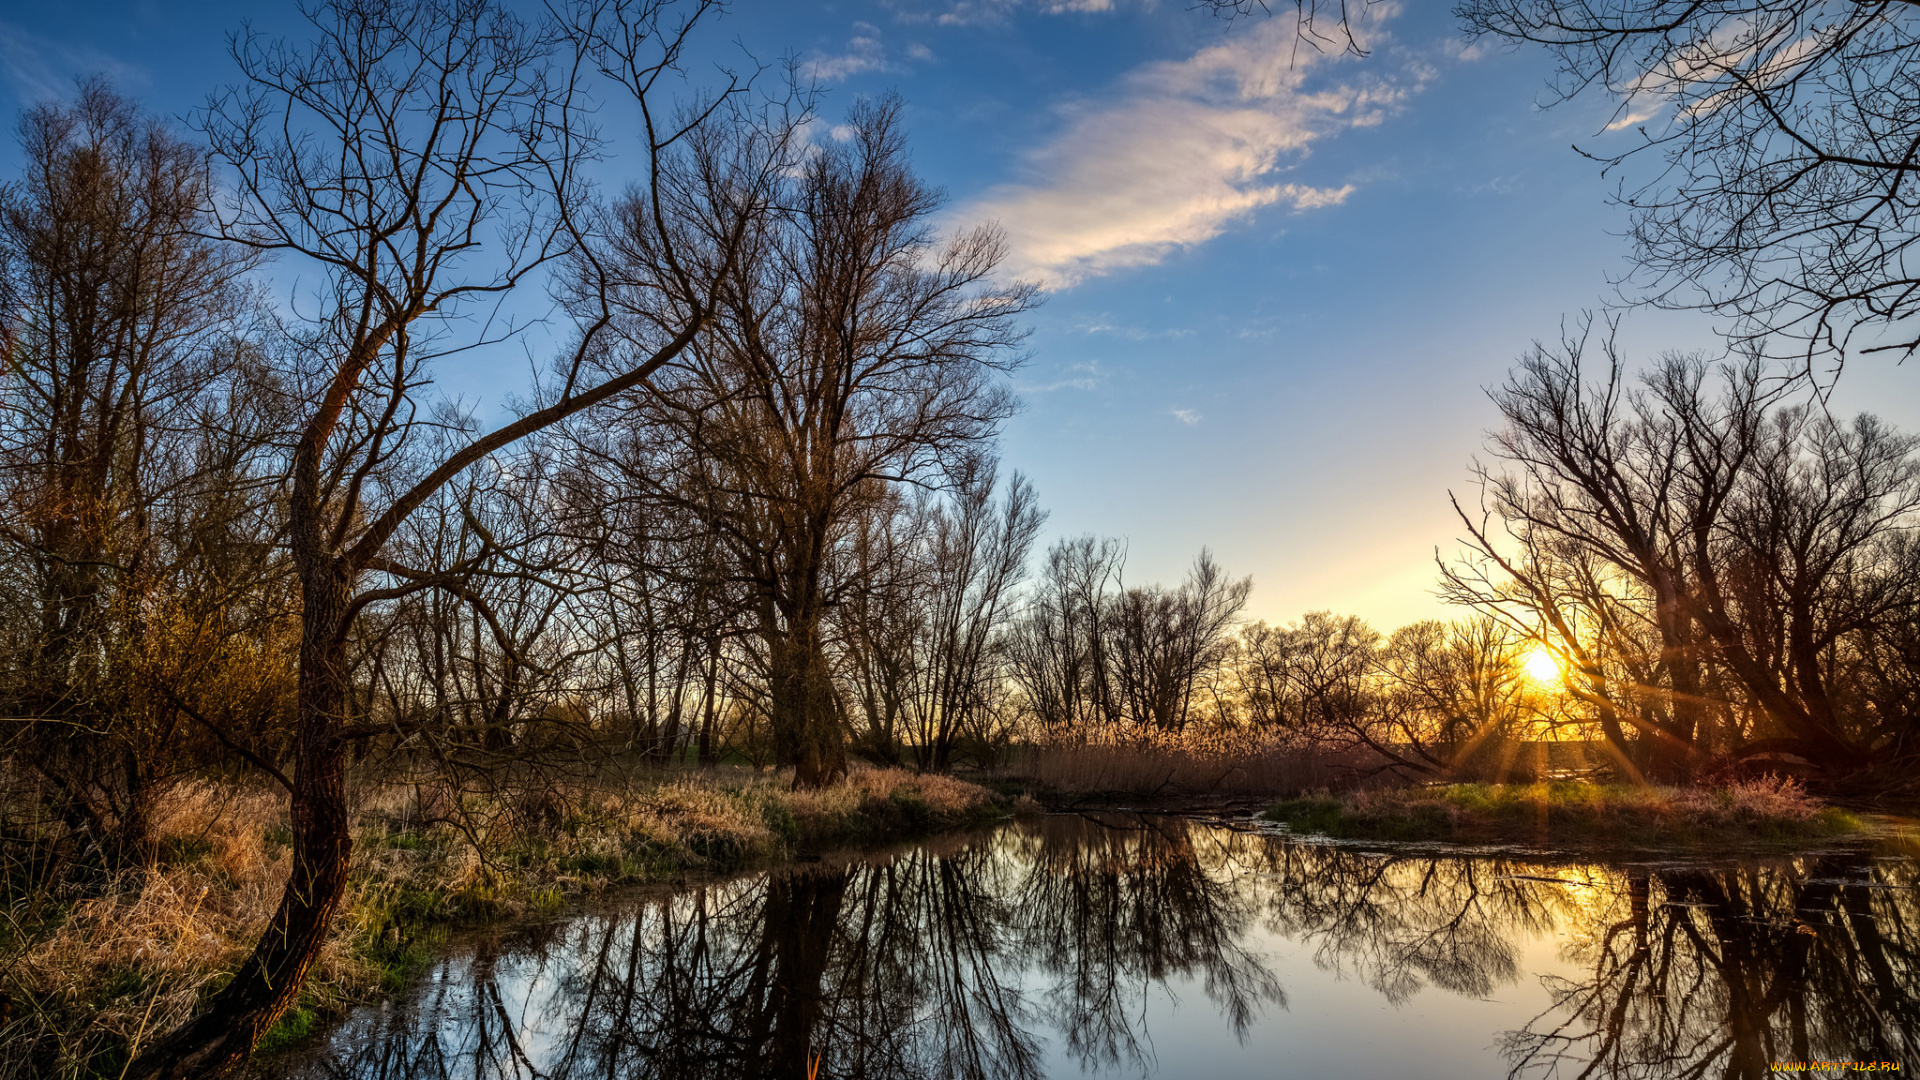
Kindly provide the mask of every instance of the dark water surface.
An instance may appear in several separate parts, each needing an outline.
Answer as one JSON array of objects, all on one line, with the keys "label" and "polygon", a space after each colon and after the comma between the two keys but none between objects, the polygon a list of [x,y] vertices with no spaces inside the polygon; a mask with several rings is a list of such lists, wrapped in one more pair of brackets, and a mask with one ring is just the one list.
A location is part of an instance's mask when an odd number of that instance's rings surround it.
[{"label": "dark water surface", "polygon": [[1173,818],[1049,816],[981,833],[630,898],[550,925],[471,941],[398,999],[351,1015],[302,1066],[304,1076],[365,1078],[804,1078],[816,1053],[821,1079],[942,1077],[1753,1077],[1777,1061],[1869,1060],[1920,1069],[1920,869],[1911,857],[1865,852],[1711,862],[1580,863],[1540,856],[1330,846]]}]

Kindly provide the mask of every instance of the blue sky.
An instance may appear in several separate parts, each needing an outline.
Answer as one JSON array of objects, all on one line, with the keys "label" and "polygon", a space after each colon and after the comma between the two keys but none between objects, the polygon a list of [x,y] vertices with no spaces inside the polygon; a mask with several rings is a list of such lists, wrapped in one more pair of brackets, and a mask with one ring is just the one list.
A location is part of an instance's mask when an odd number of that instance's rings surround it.
[{"label": "blue sky", "polygon": [[[1570,147],[1612,148],[1611,103],[1598,99],[1540,109],[1552,63],[1541,53],[1465,46],[1444,2],[1375,3],[1365,59],[1296,51],[1286,17],[1218,21],[1175,0],[862,0],[817,4],[741,0],[706,35],[711,58],[793,55],[825,89],[828,120],[859,95],[897,91],[905,101],[919,170],[947,191],[950,224],[998,219],[1012,242],[1010,269],[1047,284],[1047,302],[1032,316],[1031,360],[1015,380],[1027,407],[1006,429],[1004,461],[1031,476],[1051,514],[1049,537],[1093,532],[1127,539],[1130,581],[1175,580],[1203,544],[1232,572],[1255,576],[1251,616],[1281,622],[1317,607],[1361,614],[1383,628],[1444,611],[1432,597],[1434,552],[1455,549],[1449,489],[1470,501],[1469,466],[1495,419],[1485,394],[1532,339],[1557,336],[1562,320],[1606,302],[1627,266],[1622,214],[1605,203],[1616,182]],[[100,71],[162,113],[181,114],[234,74],[224,35],[249,18],[265,32],[299,29],[292,4],[49,2],[0,12],[0,70],[9,107],[70,90],[74,76]],[[1909,428],[1920,427],[1920,373],[1869,357],[1848,367],[1834,400],[1838,410],[1872,409]],[[1703,316],[1636,311],[1621,334],[1633,354],[1715,347],[1714,325]],[[520,373],[475,363],[442,374],[442,387],[497,407]],[[0,168],[11,174],[18,154],[7,145]]]}]

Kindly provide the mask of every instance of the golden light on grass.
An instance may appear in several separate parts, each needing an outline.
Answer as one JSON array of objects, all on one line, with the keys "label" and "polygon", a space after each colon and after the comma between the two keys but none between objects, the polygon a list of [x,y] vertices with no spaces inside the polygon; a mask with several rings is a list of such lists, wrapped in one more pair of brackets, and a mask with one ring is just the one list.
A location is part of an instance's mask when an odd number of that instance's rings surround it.
[{"label": "golden light on grass", "polygon": [[1522,669],[1529,680],[1542,687],[1558,687],[1564,685],[1564,669],[1558,657],[1550,650],[1543,645],[1536,644],[1527,652],[1522,661]]}]

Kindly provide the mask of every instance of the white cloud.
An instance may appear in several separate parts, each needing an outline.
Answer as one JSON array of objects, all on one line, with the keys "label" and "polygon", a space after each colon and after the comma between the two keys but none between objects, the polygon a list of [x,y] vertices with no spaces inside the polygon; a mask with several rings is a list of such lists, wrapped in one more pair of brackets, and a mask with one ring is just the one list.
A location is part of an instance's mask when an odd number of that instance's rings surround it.
[{"label": "white cloud", "polygon": [[1750,96],[1759,88],[1771,86],[1800,72],[1808,59],[1817,55],[1825,41],[1813,34],[1796,37],[1757,34],[1754,27],[1744,19],[1731,21],[1711,34],[1686,40],[1624,86],[1617,117],[1604,126],[1608,133],[1638,126],[1658,117],[1672,104],[1681,104],[1680,114],[1689,119],[1707,116],[1732,101]]},{"label": "white cloud", "polygon": [[842,53],[808,60],[801,64],[799,73],[804,80],[819,82],[838,82],[855,75],[868,72],[894,70],[886,59],[878,28],[865,22],[856,22],[853,27],[854,31]]},{"label": "white cloud", "polygon": [[1193,336],[1194,330],[1175,327],[1151,330],[1136,326],[1112,322],[1104,317],[1084,324],[1079,328],[1087,335],[1107,335],[1130,341],[1137,341],[1179,339]]},{"label": "white cloud", "polygon": [[1170,414],[1187,426],[1197,426],[1203,418],[1202,414],[1195,410],[1187,408],[1171,408]]},{"label": "white cloud", "polygon": [[1001,20],[1016,9],[1029,6],[1045,14],[1088,13],[1103,13],[1113,11],[1116,5],[1112,0],[1041,0],[1026,4],[1019,0],[959,0],[952,8],[938,17],[937,21],[943,25],[964,25]]},{"label": "white cloud", "polygon": [[1127,76],[1109,98],[1068,108],[1063,132],[1028,156],[1029,181],[998,186],[958,213],[968,219],[994,218],[1006,231],[1012,247],[1007,270],[1056,290],[1114,270],[1157,263],[1175,251],[1205,242],[1263,207],[1279,205],[1301,212],[1341,204],[1355,187],[1282,182],[1278,175],[1300,162],[1313,141],[1348,128],[1377,124],[1423,85],[1427,68],[1400,69],[1403,86],[1357,71],[1355,81],[1328,85],[1314,76],[1340,59],[1297,47],[1291,17],[1270,19],[1181,61],[1153,63]]}]

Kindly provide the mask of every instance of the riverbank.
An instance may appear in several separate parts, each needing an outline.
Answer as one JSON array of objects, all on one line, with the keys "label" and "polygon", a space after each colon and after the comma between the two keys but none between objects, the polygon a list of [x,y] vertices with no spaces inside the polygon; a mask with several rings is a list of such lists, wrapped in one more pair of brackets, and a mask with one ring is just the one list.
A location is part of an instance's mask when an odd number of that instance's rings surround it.
[{"label": "riverbank", "polygon": [[[648,771],[504,786],[481,796],[431,784],[368,783],[353,791],[355,850],[351,885],[325,950],[307,980],[300,1002],[268,1036],[263,1051],[298,1043],[325,1017],[394,991],[435,954],[452,928],[560,908],[574,898],[621,885],[671,880],[688,872],[738,869],[800,856],[819,846],[876,841],[984,824],[1010,814],[1009,801],[966,781],[899,770],[856,769],[843,783],[821,791],[790,791],[790,777],[723,768],[712,772]],[[228,979],[266,924],[291,866],[286,798],[277,791],[203,781],[176,790],[158,824],[162,855],[156,866],[33,896],[8,896],[4,967],[0,969],[0,1063],[0,1075],[114,1075],[137,1048],[175,1025]]]},{"label": "riverbank", "polygon": [[1788,849],[1863,833],[1867,825],[1859,815],[1816,799],[1790,781],[1764,779],[1716,788],[1638,787],[1565,781],[1529,784],[1462,784],[1388,788],[1285,799],[1274,804],[1261,815],[1267,820],[1286,824],[1296,833],[1347,839],[1577,847],[1596,850],[1650,849],[1696,851],[1719,848]]},{"label": "riverbank", "polygon": [[613,893],[556,917],[463,934],[409,993],[352,1016],[301,1057],[261,1063],[261,1080],[647,1075],[652,1080],[920,1078],[941,1062],[1019,1063],[1007,1051],[1048,1050],[1005,1073],[1070,1080],[1095,1076],[1270,1077],[1276,1074],[1478,1080],[1512,1073],[1511,1047],[1537,1037],[1566,1069],[1613,1075],[1754,1075],[1740,1067],[1801,1036],[1806,1057],[1915,1061],[1920,984],[1902,930],[1920,922],[1920,863],[1876,852],[1605,859],[1560,853],[1298,844],[1233,823],[1086,813],[1032,816],[997,829],[836,853],[804,868]]}]

